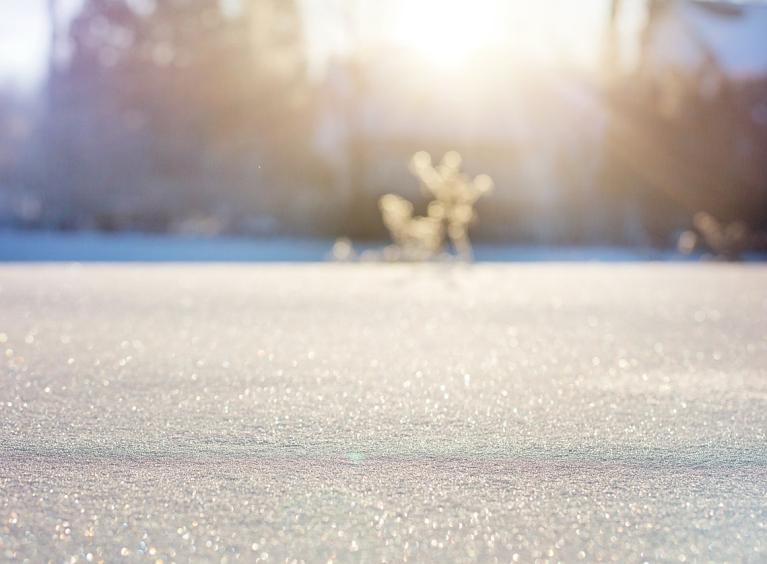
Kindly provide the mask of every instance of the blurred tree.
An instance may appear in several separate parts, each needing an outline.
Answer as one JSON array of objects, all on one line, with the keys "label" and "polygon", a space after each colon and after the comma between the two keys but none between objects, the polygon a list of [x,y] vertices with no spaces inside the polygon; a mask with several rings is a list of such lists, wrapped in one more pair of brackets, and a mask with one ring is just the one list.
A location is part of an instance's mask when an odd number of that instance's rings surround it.
[{"label": "blurred tree", "polygon": [[51,74],[51,110],[47,118],[68,133],[65,148],[55,141],[56,135],[47,136],[56,180],[70,187],[66,192],[79,222],[95,221],[98,226],[110,228],[132,227],[162,229],[172,220],[198,215],[222,214],[222,221],[231,223],[251,210],[278,209],[277,176],[282,184],[301,181],[291,160],[306,157],[308,142],[308,96],[297,7],[293,0],[242,0],[237,10],[226,10],[211,0],[170,0],[162,2],[137,2],[133,0],[87,0],[69,28],[70,57],[63,69]]},{"label": "blurred tree", "polygon": [[62,177],[62,148],[64,143],[61,123],[57,114],[60,76],[59,67],[59,54],[61,50],[61,27],[59,15],[59,0],[47,0],[46,5],[49,33],[49,40],[47,60],[47,79],[45,86],[41,119],[38,129],[36,148],[38,154],[42,157],[40,168],[29,173],[30,181],[39,192],[47,192],[49,207],[61,209],[65,198],[63,191],[68,184]]},{"label": "blurred tree", "polygon": [[603,50],[603,64],[608,80],[614,80],[616,73],[621,62],[620,55],[619,22],[622,2],[619,0],[610,0],[610,4],[608,14],[608,22]]},{"label": "blurred tree", "polygon": [[[724,224],[742,221],[754,227],[763,226],[766,200],[764,154],[767,136],[753,117],[767,91],[767,76],[738,77],[727,68],[728,61],[716,50],[729,44],[721,40],[728,30],[738,29],[748,37],[749,19],[762,7],[721,2],[702,3],[647,0],[644,26],[638,37],[639,58],[636,69],[608,82],[605,97],[610,114],[606,137],[602,182],[614,233],[624,232],[626,242],[636,242],[639,238],[631,235],[631,224],[641,226],[645,238],[658,245],[668,244],[678,231],[690,225],[698,212],[707,211]],[[757,48],[757,42],[732,46],[739,50]],[[716,229],[698,229],[711,233]]]}]

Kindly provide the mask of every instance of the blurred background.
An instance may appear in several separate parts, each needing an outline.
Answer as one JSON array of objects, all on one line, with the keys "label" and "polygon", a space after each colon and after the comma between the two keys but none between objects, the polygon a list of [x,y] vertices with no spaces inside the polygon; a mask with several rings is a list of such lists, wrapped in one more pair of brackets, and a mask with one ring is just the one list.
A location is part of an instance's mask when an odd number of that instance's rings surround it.
[{"label": "blurred background", "polygon": [[8,232],[116,232],[325,239],[346,236],[358,241],[383,241],[388,237],[376,202],[389,191],[412,200],[422,214],[428,199],[406,166],[412,154],[423,149],[438,158],[450,149],[459,151],[468,174],[490,174],[496,190],[476,205],[480,221],[471,229],[474,241],[500,245],[576,246],[670,249],[697,244],[685,232],[728,231],[746,251],[763,248],[767,219],[767,4],[670,0],[215,0],[3,0],[0,9],[0,228]]}]

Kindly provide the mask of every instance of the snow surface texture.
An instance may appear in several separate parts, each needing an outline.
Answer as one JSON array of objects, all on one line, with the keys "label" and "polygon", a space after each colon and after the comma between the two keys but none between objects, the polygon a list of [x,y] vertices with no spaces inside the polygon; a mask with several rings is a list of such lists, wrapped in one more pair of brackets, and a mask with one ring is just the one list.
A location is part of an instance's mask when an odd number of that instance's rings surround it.
[{"label": "snow surface texture", "polygon": [[[262,239],[227,237],[199,237],[162,234],[156,235],[133,233],[106,234],[102,233],[74,232],[0,231],[0,262],[212,262],[325,262],[331,257],[334,241],[317,239]],[[672,251],[602,246],[581,247],[530,246],[475,244],[473,257],[478,261],[585,261],[618,262],[656,260],[698,260]],[[363,243],[354,242],[354,252],[359,253],[370,251],[380,254],[387,242]],[[767,254],[747,253],[746,260],[767,261]]]},{"label": "snow surface texture", "polygon": [[230,265],[8,265],[0,267],[0,560],[112,560],[142,558],[182,561],[470,561],[475,560],[766,561],[767,550],[767,268],[756,266],[646,264],[630,265],[307,265]]}]

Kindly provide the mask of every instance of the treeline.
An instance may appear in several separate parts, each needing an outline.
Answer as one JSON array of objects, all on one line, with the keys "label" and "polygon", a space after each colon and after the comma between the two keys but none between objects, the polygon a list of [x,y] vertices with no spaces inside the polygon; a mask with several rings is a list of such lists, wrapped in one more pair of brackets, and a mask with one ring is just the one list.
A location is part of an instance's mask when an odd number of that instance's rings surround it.
[{"label": "treeline", "polygon": [[[660,33],[664,22],[685,22],[670,2],[651,2],[635,69],[617,72],[618,0],[613,0],[603,81],[563,72],[512,66],[505,51],[478,64],[473,74],[452,85],[444,77],[430,79],[428,90],[397,89],[397,84],[423,84],[424,77],[384,48],[377,59],[367,52],[364,64],[353,56],[333,62],[323,84],[309,81],[299,0],[86,0],[72,21],[55,23],[58,0],[50,0],[52,27],[50,70],[36,100],[0,91],[0,227],[194,232],[259,235],[283,233],[379,239],[387,236],[376,201],[383,193],[395,192],[413,199],[420,215],[427,206],[405,164],[413,153],[424,148],[438,157],[449,149],[459,149],[473,173],[490,173],[499,189],[479,206],[480,225],[472,226],[478,240],[522,243],[672,246],[700,211],[709,214],[724,226],[743,223],[749,232],[767,233],[767,117],[767,76],[733,81],[726,67],[709,56],[701,70],[663,62],[670,48]],[[471,111],[453,112],[453,85],[465,94],[476,88],[474,101],[461,99]],[[727,19],[747,8],[727,6]],[[697,8],[720,14],[719,4]]]},{"label": "treeline", "polygon": [[[54,33],[51,69],[38,112],[31,150],[35,157],[26,162],[25,192],[38,195],[41,206],[36,217],[24,219],[52,228],[131,229],[157,231],[188,228],[215,231],[244,232],[273,231],[286,222],[295,230],[307,222],[306,206],[316,206],[317,212],[308,220],[322,222],[322,206],[316,199],[322,168],[310,152],[312,98],[307,77],[300,15],[295,0],[252,0],[230,3],[230,11],[210,0],[171,0],[149,4],[123,0],[87,0],[59,39]],[[307,232],[318,226],[305,225]]]}]

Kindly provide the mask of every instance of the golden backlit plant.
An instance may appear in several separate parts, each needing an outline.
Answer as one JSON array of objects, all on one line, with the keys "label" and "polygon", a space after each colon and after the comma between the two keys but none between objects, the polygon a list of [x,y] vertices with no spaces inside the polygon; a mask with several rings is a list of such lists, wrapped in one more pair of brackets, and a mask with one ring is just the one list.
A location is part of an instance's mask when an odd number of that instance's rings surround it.
[{"label": "golden backlit plant", "polygon": [[691,254],[697,246],[701,246],[713,255],[715,259],[733,261],[741,260],[743,253],[750,247],[758,247],[759,241],[757,234],[751,233],[745,223],[738,221],[730,223],[721,222],[712,215],[705,212],[697,212],[693,218],[694,230],[684,231],[678,240],[678,249],[685,254]]},{"label": "golden backlit plant", "polygon": [[413,203],[395,194],[386,194],[378,201],[384,223],[389,231],[399,258],[406,260],[425,260],[435,257],[448,241],[460,258],[468,259],[472,258],[472,249],[468,233],[469,226],[476,217],[475,204],[480,197],[493,189],[493,180],[484,174],[471,178],[460,170],[462,159],[456,151],[448,151],[438,165],[434,166],[429,152],[421,151],[412,156],[409,169],[420,181],[422,186],[434,199],[429,203],[426,216],[413,216]]}]

